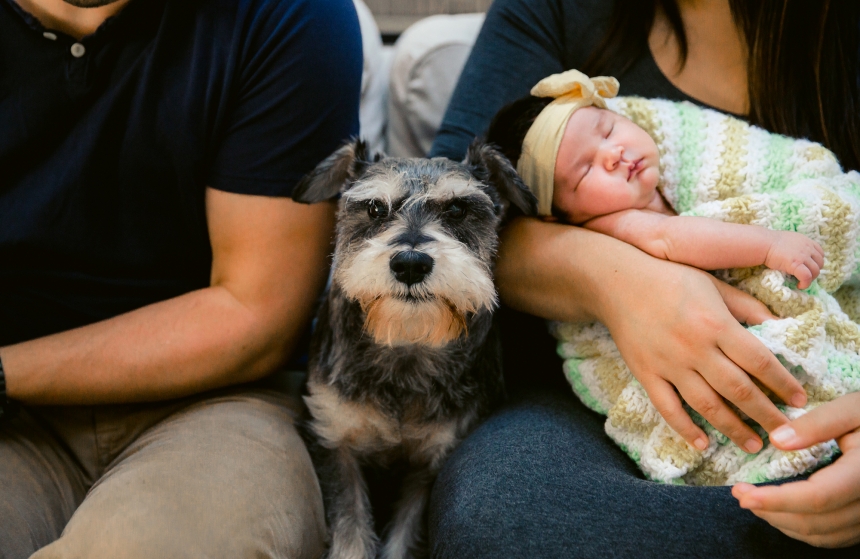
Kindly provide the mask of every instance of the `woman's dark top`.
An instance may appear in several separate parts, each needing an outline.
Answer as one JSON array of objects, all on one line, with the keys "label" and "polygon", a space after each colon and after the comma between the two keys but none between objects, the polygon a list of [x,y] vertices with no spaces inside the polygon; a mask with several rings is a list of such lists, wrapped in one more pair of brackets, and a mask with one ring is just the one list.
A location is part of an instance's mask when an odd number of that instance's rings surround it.
[{"label": "woman's dark top", "polygon": [[[472,138],[484,133],[494,114],[503,106],[525,95],[541,79],[551,74],[582,67],[605,34],[613,4],[605,0],[496,0],[491,7],[479,36],[458,83],[431,151],[431,156],[441,156],[461,160]],[[647,45],[643,45],[642,55],[625,73],[616,75],[621,84],[620,94],[675,100],[688,100],[704,106],[672,85],[658,67]]]}]

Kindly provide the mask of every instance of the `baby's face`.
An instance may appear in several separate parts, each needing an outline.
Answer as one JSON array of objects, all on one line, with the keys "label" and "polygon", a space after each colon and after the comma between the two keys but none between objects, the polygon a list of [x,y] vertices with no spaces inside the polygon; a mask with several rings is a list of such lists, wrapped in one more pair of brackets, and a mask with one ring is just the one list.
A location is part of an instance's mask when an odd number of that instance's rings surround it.
[{"label": "baby's face", "polygon": [[562,212],[571,223],[580,224],[596,217],[627,209],[643,209],[654,199],[659,178],[659,151],[653,139],[641,128],[628,119],[608,110],[588,107],[578,110],[571,116],[561,142],[555,168],[553,206]]}]

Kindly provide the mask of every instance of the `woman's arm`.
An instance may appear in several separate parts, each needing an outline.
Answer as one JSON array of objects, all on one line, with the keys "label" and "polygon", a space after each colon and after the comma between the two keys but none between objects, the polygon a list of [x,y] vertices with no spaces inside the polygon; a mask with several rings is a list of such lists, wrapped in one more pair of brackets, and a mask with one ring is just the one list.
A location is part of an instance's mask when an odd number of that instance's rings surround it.
[{"label": "woman's arm", "polygon": [[761,439],[726,404],[727,399],[769,431],[788,421],[754,383],[753,378],[793,405],[804,406],[807,397],[799,383],[757,339],[740,325],[738,320],[753,324],[773,317],[760,302],[712,278],[709,274],[683,265],[656,259],[621,241],[580,228],[522,218],[511,223],[503,233],[496,280],[502,297],[511,307],[550,319],[568,321],[599,320],[608,327],[625,361],[666,421],[690,443],[701,448],[708,438],[683,409],[679,395],[697,412],[742,448],[754,452],[762,447]]}]

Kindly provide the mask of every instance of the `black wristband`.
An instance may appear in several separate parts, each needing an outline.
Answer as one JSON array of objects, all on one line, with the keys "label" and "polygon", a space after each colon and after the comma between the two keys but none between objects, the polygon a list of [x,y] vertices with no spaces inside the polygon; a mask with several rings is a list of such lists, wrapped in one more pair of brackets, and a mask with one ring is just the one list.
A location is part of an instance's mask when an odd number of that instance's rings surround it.
[{"label": "black wristband", "polygon": [[0,422],[9,419],[17,415],[18,407],[16,403],[8,399],[6,391],[6,384],[5,371],[2,363],[2,359],[0,359]]}]

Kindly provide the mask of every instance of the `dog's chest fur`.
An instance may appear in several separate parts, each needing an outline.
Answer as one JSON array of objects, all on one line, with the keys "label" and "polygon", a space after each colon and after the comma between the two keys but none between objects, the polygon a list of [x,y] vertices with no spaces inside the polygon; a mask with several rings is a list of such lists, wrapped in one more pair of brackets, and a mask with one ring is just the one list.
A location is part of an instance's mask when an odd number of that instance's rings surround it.
[{"label": "dog's chest fur", "polygon": [[502,395],[498,345],[490,312],[478,313],[468,321],[469,335],[444,348],[435,348],[421,345],[391,346],[378,344],[368,336],[356,336],[355,332],[360,331],[364,318],[360,306],[342,297],[334,287],[319,314],[318,332],[311,353],[308,406],[314,418],[313,428],[319,437],[333,445],[345,445],[363,455],[379,454],[380,461],[388,461],[395,449],[409,456],[426,453],[430,448],[451,446],[465,434],[476,419],[486,414]]}]

